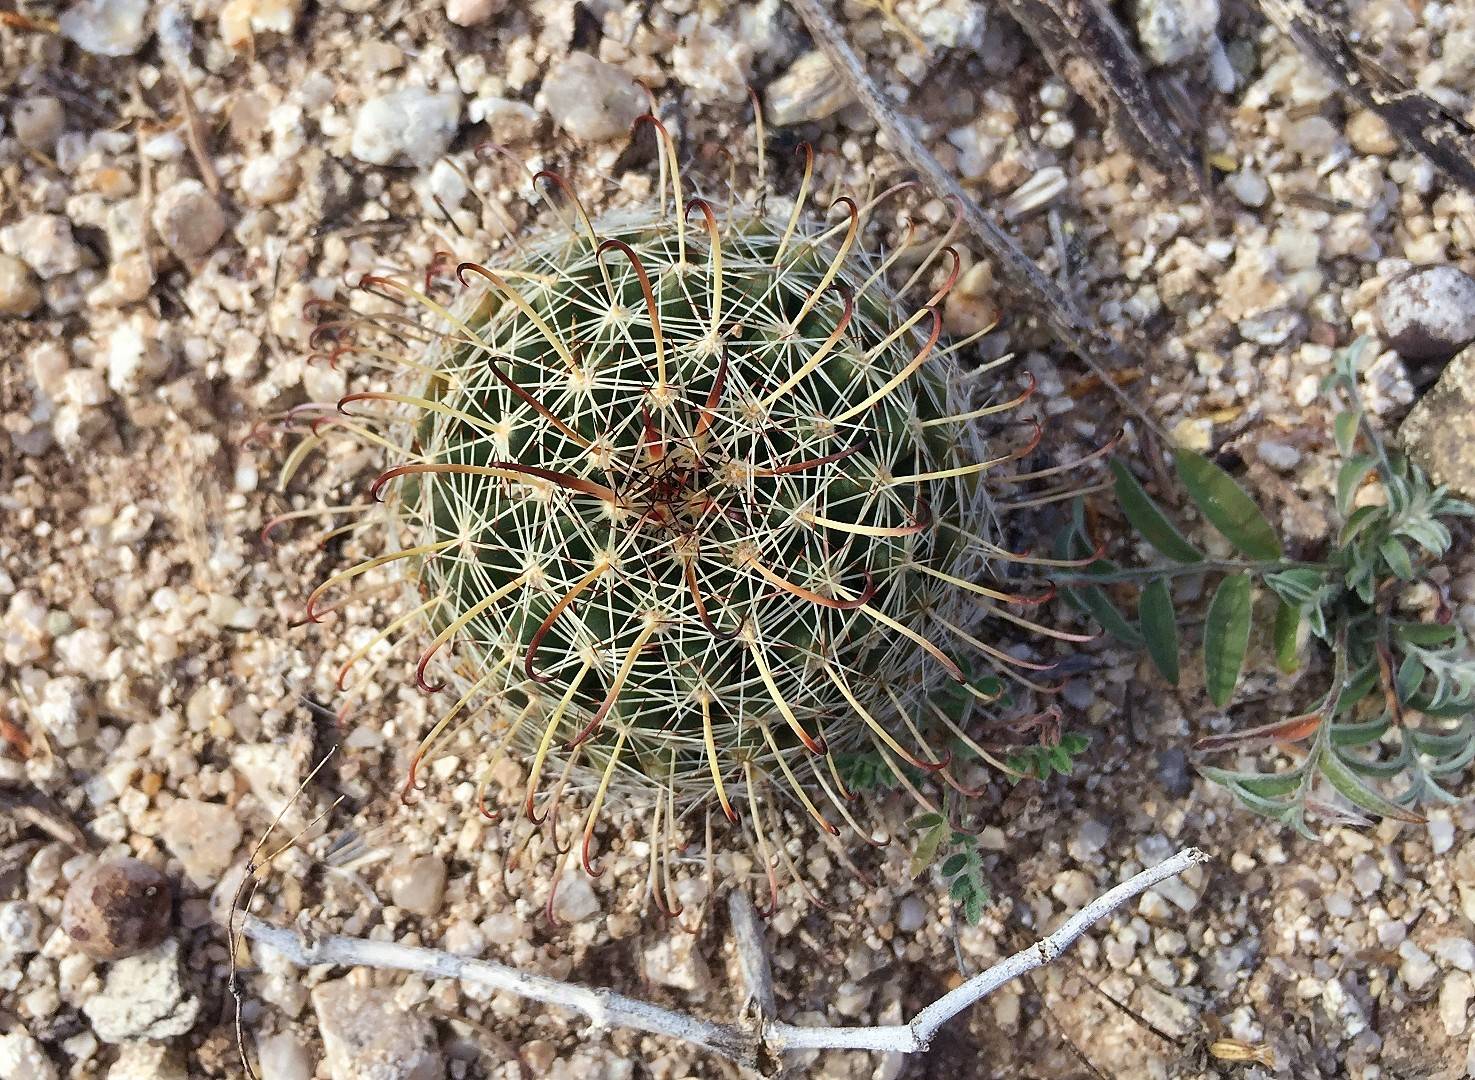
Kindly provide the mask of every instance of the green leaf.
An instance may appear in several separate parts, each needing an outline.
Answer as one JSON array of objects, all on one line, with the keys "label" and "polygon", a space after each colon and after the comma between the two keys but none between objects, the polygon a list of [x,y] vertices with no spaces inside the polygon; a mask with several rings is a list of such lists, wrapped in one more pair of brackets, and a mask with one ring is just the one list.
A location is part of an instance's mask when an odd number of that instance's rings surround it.
[{"label": "green leaf", "polygon": [[1461,719],[1475,710],[1475,696],[1459,696],[1447,701],[1440,701],[1431,695],[1419,694],[1411,697],[1405,704],[1411,710],[1436,719]]},{"label": "green leaf", "polygon": [[1334,437],[1340,454],[1345,458],[1350,454],[1355,443],[1358,427],[1358,417],[1356,413],[1349,411],[1345,411],[1338,414],[1334,421]]},{"label": "green leaf", "polygon": [[1165,556],[1181,563],[1198,563],[1205,557],[1187,541],[1123,463],[1114,457],[1110,463],[1116,497],[1127,519],[1146,541]]},{"label": "green leaf", "polygon": [[1142,647],[1142,637],[1099,586],[1090,586],[1082,588],[1061,588],[1061,594],[1068,602],[1091,615],[1108,634],[1134,647]]},{"label": "green leaf", "polygon": [[1239,550],[1248,557],[1259,560],[1273,560],[1282,557],[1282,546],[1272,527],[1253,501],[1228,473],[1205,457],[1189,450],[1179,449],[1174,452],[1179,474],[1189,495],[1208,521]]},{"label": "green leaf", "polygon": [[967,865],[967,856],[962,853],[954,853],[945,860],[939,870],[944,877],[954,877]]},{"label": "green leaf", "polygon": [[1414,570],[1407,550],[1399,540],[1391,537],[1385,539],[1380,547],[1380,552],[1394,574],[1403,581],[1412,580],[1414,576]]},{"label": "green leaf", "polygon": [[1177,686],[1180,678],[1178,629],[1169,587],[1163,579],[1148,582],[1142,593],[1139,605],[1139,616],[1142,636],[1148,653],[1157,668],[1170,685]]},{"label": "green leaf", "polygon": [[[1091,615],[1108,634],[1135,648],[1143,644],[1136,629],[1116,607],[1104,591],[1098,586],[1068,587],[1061,586],[1060,594],[1067,604]],[[1090,549],[1084,535],[1084,508],[1082,500],[1077,499],[1073,508],[1073,524],[1070,529],[1061,531],[1054,544],[1054,553],[1057,558],[1083,557]],[[1084,569],[1086,574],[1115,572],[1116,565],[1106,560],[1098,560]]]},{"label": "green leaf", "polygon": [[1441,521],[1427,520],[1404,521],[1396,530],[1396,534],[1410,539],[1430,554],[1437,557],[1443,555],[1448,549],[1452,539],[1449,529]]},{"label": "green leaf", "polygon": [[1322,755],[1319,762],[1322,773],[1336,790],[1356,806],[1374,815],[1410,823],[1421,823],[1426,820],[1423,816],[1413,813],[1389,800],[1366,785],[1336,752],[1329,752]]},{"label": "green leaf", "polygon": [[888,790],[898,785],[898,780],[894,771],[878,753],[873,750],[848,754],[838,753],[834,756],[836,767],[847,788],[854,792],[881,790]]},{"label": "green leaf", "polygon": [[1267,574],[1264,579],[1265,583],[1282,598],[1294,604],[1301,605],[1311,601],[1327,583],[1327,576],[1325,572],[1306,568],[1294,568],[1283,571]]},{"label": "green leaf", "polygon": [[964,902],[964,910],[966,921],[973,925],[981,921],[985,905],[987,901],[987,890],[971,892]]},{"label": "green leaf", "polygon": [[1475,504],[1448,496],[1444,494],[1443,487],[1436,489],[1437,505],[1435,512],[1440,516],[1475,517]]},{"label": "green leaf", "polygon": [[1408,767],[1407,755],[1403,754],[1396,758],[1386,760],[1373,757],[1365,758],[1352,753],[1346,753],[1342,758],[1344,764],[1360,777],[1368,779],[1391,779],[1404,773]]},{"label": "green leaf", "polygon": [[1475,759],[1475,740],[1468,739],[1455,756],[1440,761],[1427,767],[1426,771],[1433,776],[1445,776],[1460,772]]},{"label": "green leaf", "polygon": [[1355,747],[1369,745],[1379,740],[1391,725],[1386,714],[1367,721],[1342,723],[1334,725],[1331,731],[1331,740],[1334,746]]},{"label": "green leaf", "polygon": [[1211,701],[1222,708],[1232,697],[1242,669],[1250,638],[1252,583],[1247,573],[1227,576],[1220,584],[1207,611],[1204,635],[1204,658],[1206,685]]},{"label": "green leaf", "polygon": [[1273,627],[1274,649],[1277,667],[1284,673],[1289,674],[1297,670],[1300,665],[1299,658],[1299,633],[1301,621],[1301,612],[1299,607],[1281,599],[1276,610]]},{"label": "green leaf", "polygon": [[1425,664],[1416,655],[1406,655],[1402,661],[1396,674],[1395,687],[1399,699],[1405,701],[1416,693],[1423,681],[1427,672]]},{"label": "green leaf", "polygon": [[1350,677],[1340,691],[1333,715],[1341,715],[1349,711],[1369,694],[1378,681],[1379,674],[1376,664],[1368,663]]},{"label": "green leaf", "polygon": [[1358,489],[1375,467],[1377,458],[1373,455],[1367,454],[1348,459],[1339,470],[1336,483],[1336,505],[1339,513],[1345,516]]},{"label": "green leaf", "polygon": [[1452,622],[1448,624],[1420,623],[1393,623],[1392,635],[1401,642],[1418,646],[1435,647],[1453,642],[1459,634],[1458,626]]},{"label": "green leaf", "polygon": [[935,859],[940,846],[948,833],[944,823],[925,830],[918,838],[909,869],[909,876],[914,879],[919,877],[925,872]]},{"label": "green leaf", "polygon": [[1375,505],[1367,505],[1354,510],[1341,529],[1338,540],[1338,546],[1346,547],[1375,520],[1386,512],[1386,508]]},{"label": "green leaf", "polygon": [[1300,786],[1303,776],[1300,768],[1281,773],[1261,773],[1236,771],[1201,765],[1197,769],[1203,776],[1211,781],[1233,789],[1241,789],[1262,798],[1275,798],[1292,793]]}]

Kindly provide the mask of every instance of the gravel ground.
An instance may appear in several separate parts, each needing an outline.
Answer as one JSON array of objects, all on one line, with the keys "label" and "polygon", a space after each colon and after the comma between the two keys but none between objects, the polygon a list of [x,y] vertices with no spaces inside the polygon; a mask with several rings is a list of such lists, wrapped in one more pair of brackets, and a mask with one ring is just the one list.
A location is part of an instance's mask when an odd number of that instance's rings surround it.
[{"label": "gravel ground", "polygon": [[[726,1018],[738,1009],[731,941],[697,864],[679,877],[694,933],[679,933],[643,899],[644,847],[632,822],[597,885],[570,873],[557,894],[558,930],[542,916],[551,865],[517,828],[477,817],[455,756],[436,762],[422,797],[394,798],[429,714],[400,656],[388,658],[341,733],[331,673],[375,624],[373,599],[346,608],[341,628],[301,626],[301,599],[337,557],[257,539],[266,518],[307,502],[275,490],[282,446],[249,438],[260,416],[343,393],[342,374],[305,360],[314,315],[303,306],[374,266],[425,266],[439,247],[475,255],[542,214],[515,162],[474,152],[490,139],[531,168],[557,167],[593,209],[647,196],[654,169],[628,127],[652,88],[699,181],[720,189],[732,148],[740,186],[756,182],[745,81],[765,95],[775,187],[791,191],[797,141],[815,143],[818,191],[863,190],[904,176],[778,0],[331,2],[86,0],[0,32],[0,713],[0,1078],[162,1080],[240,1075],[226,989],[229,949],[219,926],[256,840],[332,743],[343,745],[282,822],[290,832],[325,811],[318,842],[278,858],[257,907],[267,917],[475,954]],[[1475,807],[1432,814],[1427,825],[1330,830],[1320,845],[1263,827],[1188,770],[1183,752],[1195,736],[1227,726],[1190,676],[1173,692],[1136,659],[1093,644],[1094,673],[1067,689],[1072,725],[1096,733],[1086,764],[1069,781],[994,791],[985,800],[989,873],[999,898],[980,925],[953,934],[933,884],[904,880],[901,856],[869,858],[870,888],[809,839],[793,847],[831,906],[823,911],[792,887],[769,927],[781,1008],[795,1022],[892,1023],[1079,907],[1108,885],[1190,843],[1215,859],[1099,926],[1071,956],[950,1025],[924,1060],[831,1054],[800,1062],[800,1076],[1456,1078],[1475,1074],[1470,1004],[1475,995]],[[850,38],[984,205],[1021,208],[1025,184],[1049,197],[1012,223],[1020,242],[1143,355],[1123,378],[1188,447],[1227,449],[1293,541],[1325,538],[1334,470],[1328,409],[1316,390],[1335,347],[1381,329],[1378,304],[1411,265],[1475,272],[1475,199],[1402,150],[1377,118],[1352,107],[1246,5],[1141,0],[1127,13],[1218,175],[1210,201],[1178,196],[1108,135],[997,8],[970,0],[899,0],[894,15],[847,3]],[[294,969],[270,953],[242,951],[247,1020],[266,1080],[424,1080],[431,1077],[718,1077],[731,1071],[684,1046],[586,1026],[506,996],[394,976]],[[946,315],[950,333],[1004,318],[982,348],[1023,354],[1062,456],[1097,446],[1119,424],[1110,399],[995,289],[989,267],[971,255]],[[1366,0],[1348,3],[1350,22],[1426,92],[1468,117],[1475,108],[1475,8],[1465,2]],[[1371,367],[1367,402],[1390,432],[1438,370],[1403,339]],[[1233,723],[1302,703],[1295,680],[1258,679],[1245,689]],[[1475,565],[1465,544],[1449,570],[1460,618],[1475,626]],[[1474,308],[1455,280],[1435,331],[1454,336]],[[1264,1048],[1267,1063],[1219,1061],[1208,1046],[1225,1038]],[[915,205],[920,236],[946,228],[945,204]],[[900,803],[876,810],[895,829],[908,813]]]}]

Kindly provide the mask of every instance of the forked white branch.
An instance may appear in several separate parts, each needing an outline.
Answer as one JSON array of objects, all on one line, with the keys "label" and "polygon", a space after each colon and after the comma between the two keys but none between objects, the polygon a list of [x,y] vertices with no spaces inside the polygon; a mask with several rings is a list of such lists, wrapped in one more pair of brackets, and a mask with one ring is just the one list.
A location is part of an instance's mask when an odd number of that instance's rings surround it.
[{"label": "forked white branch", "polygon": [[[704,1048],[747,1067],[773,1066],[789,1052],[822,1049],[863,1050],[911,1053],[926,1051],[936,1032],[944,1023],[1011,981],[1054,960],[1096,922],[1155,885],[1209,859],[1203,851],[1191,847],[1108,890],[1047,937],[997,963],[918,1012],[907,1024],[869,1027],[803,1027],[780,1022],[760,1009],[754,1024],[742,1025],[703,1020],[604,989],[591,989],[524,972],[495,962],[466,958],[431,949],[338,935],[319,935],[274,925],[249,914],[243,920],[243,934],[301,966],[334,965],[410,971],[435,979],[456,979],[583,1013],[597,1027],[621,1027],[669,1036]],[[766,969],[766,960],[748,955],[743,966],[747,973]],[[750,987],[760,1002],[771,999],[771,988]],[[738,935],[753,943],[757,938],[747,929]]]}]

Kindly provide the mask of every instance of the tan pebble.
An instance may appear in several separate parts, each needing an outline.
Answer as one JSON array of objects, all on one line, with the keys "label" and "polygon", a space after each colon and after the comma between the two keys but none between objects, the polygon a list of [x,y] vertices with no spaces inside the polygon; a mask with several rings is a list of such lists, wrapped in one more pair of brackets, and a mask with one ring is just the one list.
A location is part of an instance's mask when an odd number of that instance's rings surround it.
[{"label": "tan pebble", "polygon": [[158,944],[168,933],[172,920],[173,893],[168,879],[157,869],[136,859],[126,858],[96,865],[75,879],[67,891],[62,910],[62,928],[83,952],[98,960],[115,960],[142,952]]},{"label": "tan pebble", "polygon": [[111,166],[106,166],[94,172],[90,179],[92,189],[106,199],[116,199],[132,194],[135,188],[132,174],[125,170]]},{"label": "tan pebble", "polygon": [[21,316],[29,314],[37,308],[41,301],[41,294],[34,276],[29,268],[18,259],[7,255],[0,255],[0,315]]},{"label": "tan pebble", "polygon": [[1346,130],[1347,138],[1354,149],[1361,154],[1384,156],[1391,156],[1398,150],[1399,144],[1388,125],[1375,113],[1369,110],[1360,110],[1347,121]]},{"label": "tan pebble", "polygon": [[943,314],[944,327],[949,334],[965,336],[980,332],[997,322],[998,308],[991,296],[993,281],[991,264],[980,261],[964,273],[946,299]]},{"label": "tan pebble", "polygon": [[552,1065],[556,1058],[556,1048],[547,1040],[537,1039],[527,1043],[522,1047],[521,1054],[524,1063],[533,1071],[534,1075],[543,1075]]}]

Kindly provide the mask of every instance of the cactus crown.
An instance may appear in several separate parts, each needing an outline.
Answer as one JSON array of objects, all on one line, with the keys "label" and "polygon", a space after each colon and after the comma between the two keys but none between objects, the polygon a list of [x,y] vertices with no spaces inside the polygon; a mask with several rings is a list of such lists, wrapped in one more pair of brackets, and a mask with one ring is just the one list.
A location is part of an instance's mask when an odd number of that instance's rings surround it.
[{"label": "cactus crown", "polygon": [[510,752],[527,768],[518,801],[529,820],[542,821],[565,800],[580,807],[583,863],[592,874],[595,825],[609,800],[649,811],[657,900],[674,907],[656,862],[703,809],[718,810],[747,837],[773,881],[775,824],[799,807],[831,836],[846,822],[870,839],[851,809],[838,755],[872,746],[899,775],[935,774],[954,786],[948,746],[961,745],[993,761],[969,734],[973,707],[997,693],[964,676],[959,656],[1006,672],[1029,666],[981,635],[985,617],[1019,600],[983,581],[1005,552],[996,545],[985,473],[1033,447],[990,453],[974,421],[1022,402],[975,403],[977,381],[940,342],[940,303],[959,275],[957,253],[935,245],[912,278],[950,258],[952,270],[926,303],[909,313],[885,279],[891,265],[861,252],[865,216],[895,188],[864,204],[839,196],[826,225],[806,212],[814,158],[806,146],[805,181],[787,214],[735,199],[723,205],[686,195],[666,129],[651,117],[662,147],[658,205],[591,222],[566,184],[546,172],[570,221],[501,269],[461,262],[459,295],[443,304],[410,278],[367,278],[363,285],[420,306],[429,325],[379,319],[401,342],[371,348],[339,321],[332,357],[351,356],[381,378],[378,388],[348,394],[310,439],[346,432],[391,455],[360,512],[387,525],[381,549],[319,585],[307,602],[314,620],[330,591],[384,565],[418,588],[419,602],[369,644],[378,644],[418,621],[432,635],[415,668],[422,691],[453,689],[453,700],[415,754],[416,765],[455,729],[475,722],[491,745],[476,790],[485,813],[493,764]]}]

